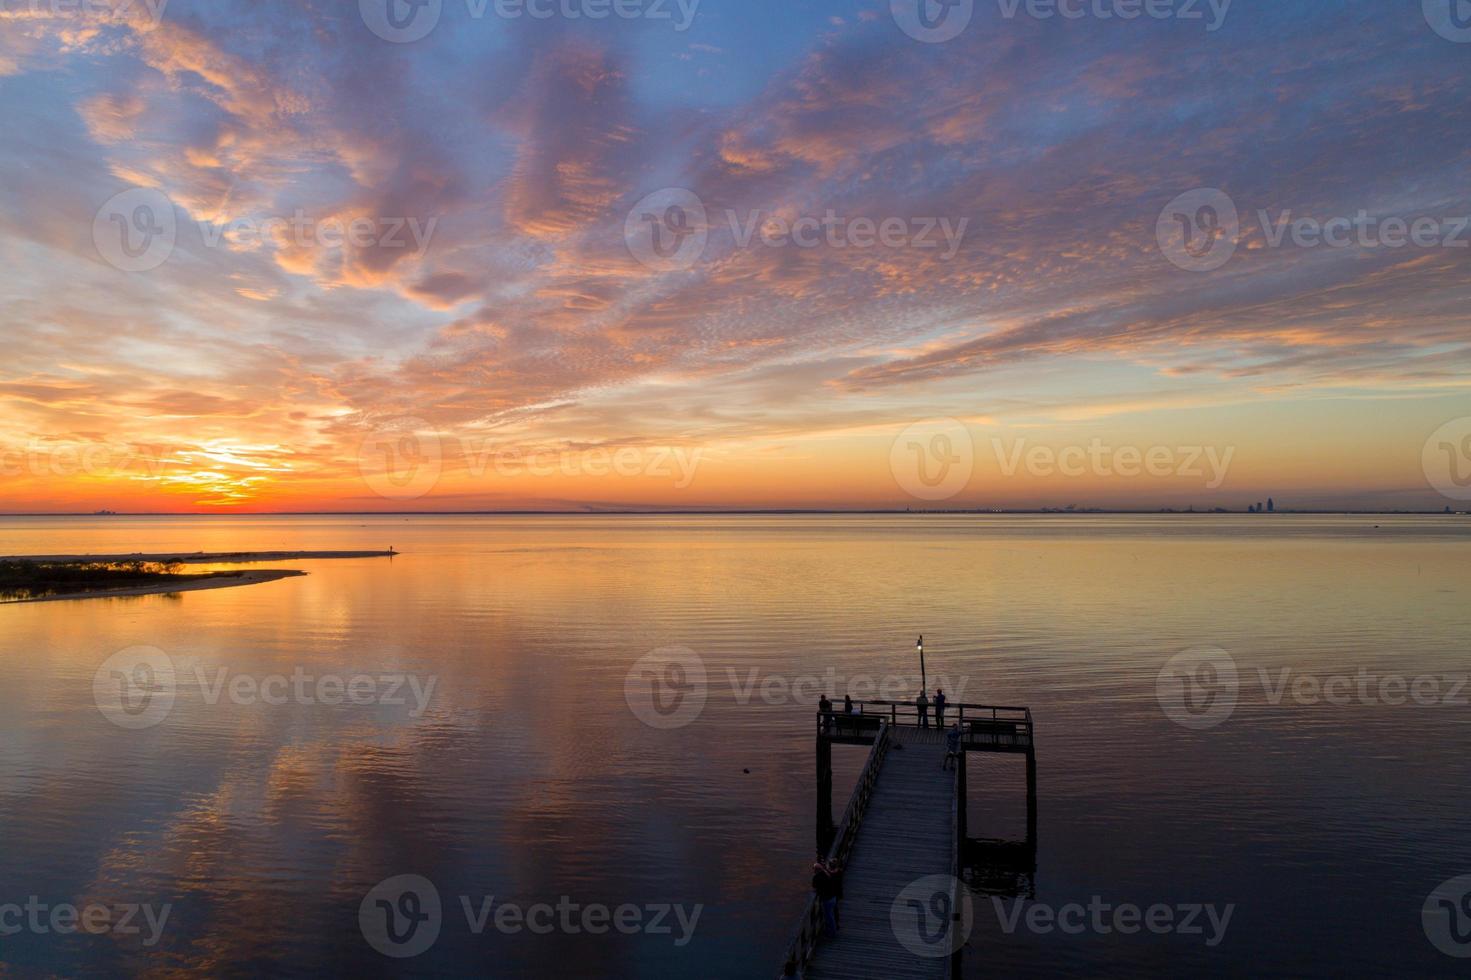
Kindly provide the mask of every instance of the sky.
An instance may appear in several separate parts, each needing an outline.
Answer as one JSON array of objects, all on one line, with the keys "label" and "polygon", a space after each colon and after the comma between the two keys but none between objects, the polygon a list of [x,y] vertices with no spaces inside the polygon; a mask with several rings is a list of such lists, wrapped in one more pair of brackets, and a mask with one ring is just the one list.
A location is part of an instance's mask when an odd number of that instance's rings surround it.
[{"label": "sky", "polygon": [[172,512],[802,508],[1232,508],[1467,509],[1471,465],[1471,3],[1447,0],[950,0],[0,0],[0,512]]}]

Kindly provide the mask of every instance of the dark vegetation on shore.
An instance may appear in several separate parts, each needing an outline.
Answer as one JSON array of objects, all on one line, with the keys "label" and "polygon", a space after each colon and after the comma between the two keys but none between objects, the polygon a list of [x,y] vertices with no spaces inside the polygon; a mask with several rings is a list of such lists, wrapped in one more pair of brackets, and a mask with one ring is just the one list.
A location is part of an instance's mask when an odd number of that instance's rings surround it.
[{"label": "dark vegetation on shore", "polygon": [[181,563],[159,563],[142,561],[77,563],[53,563],[0,560],[0,601],[36,599],[51,596],[193,582],[205,579],[241,576],[241,572],[180,573]]}]

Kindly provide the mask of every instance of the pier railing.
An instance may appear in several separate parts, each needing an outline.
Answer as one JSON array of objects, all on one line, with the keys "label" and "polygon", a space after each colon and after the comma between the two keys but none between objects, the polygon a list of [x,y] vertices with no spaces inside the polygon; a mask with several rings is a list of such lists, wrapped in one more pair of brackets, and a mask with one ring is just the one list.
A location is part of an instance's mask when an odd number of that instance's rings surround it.
[{"label": "pier railing", "polygon": [[[943,719],[936,715],[933,703],[926,708],[925,719],[929,725],[960,723],[964,745],[969,748],[1027,748],[1033,744],[1033,725],[1030,709],[1025,707],[999,706],[959,702],[946,703]],[[841,737],[871,738],[882,720],[892,727],[904,726],[919,727],[921,720],[920,710],[914,701],[865,700],[852,702],[853,710],[849,713],[842,702],[834,702],[832,713],[818,716],[819,733]]]},{"label": "pier railing", "polygon": [[[872,749],[851,796],[826,857],[845,867],[857,837],[858,828],[871,800],[879,772],[889,748],[891,731],[887,719],[878,717]],[[820,937],[823,925],[821,902],[813,890],[800,920],[796,936],[789,948],[784,964],[782,977],[801,976],[810,962]]]}]

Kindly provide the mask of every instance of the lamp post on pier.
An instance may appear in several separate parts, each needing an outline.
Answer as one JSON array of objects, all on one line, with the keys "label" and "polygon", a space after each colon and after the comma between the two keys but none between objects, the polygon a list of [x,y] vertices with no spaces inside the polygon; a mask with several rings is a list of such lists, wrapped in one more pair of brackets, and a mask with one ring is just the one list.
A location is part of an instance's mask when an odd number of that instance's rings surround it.
[{"label": "lamp post on pier", "polygon": [[923,637],[921,633],[916,644],[920,662],[922,680],[921,689],[922,692],[927,690],[927,679],[925,667]]}]

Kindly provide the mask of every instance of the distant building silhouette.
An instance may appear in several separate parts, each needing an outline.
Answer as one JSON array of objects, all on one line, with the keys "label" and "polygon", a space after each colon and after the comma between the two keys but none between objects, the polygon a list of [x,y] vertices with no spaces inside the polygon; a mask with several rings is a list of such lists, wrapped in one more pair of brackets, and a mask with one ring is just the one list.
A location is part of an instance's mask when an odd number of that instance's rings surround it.
[{"label": "distant building silhouette", "polygon": [[1275,512],[1275,504],[1273,498],[1269,498],[1267,504],[1267,508],[1268,512]]}]

